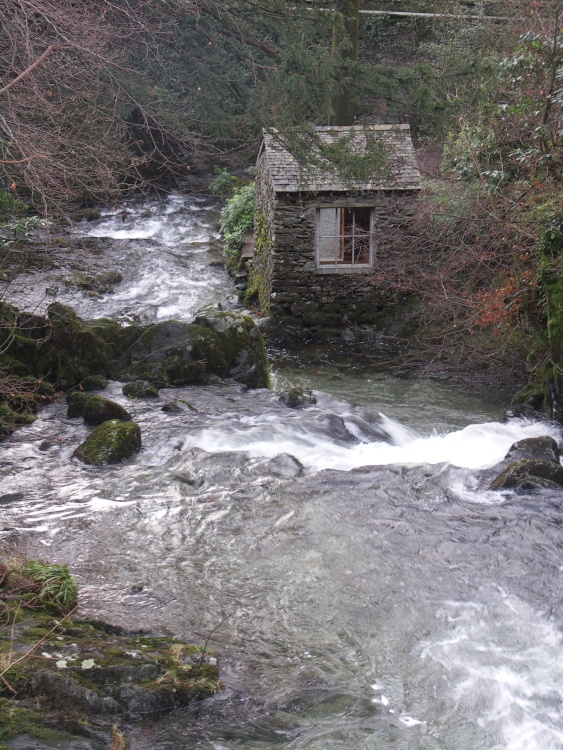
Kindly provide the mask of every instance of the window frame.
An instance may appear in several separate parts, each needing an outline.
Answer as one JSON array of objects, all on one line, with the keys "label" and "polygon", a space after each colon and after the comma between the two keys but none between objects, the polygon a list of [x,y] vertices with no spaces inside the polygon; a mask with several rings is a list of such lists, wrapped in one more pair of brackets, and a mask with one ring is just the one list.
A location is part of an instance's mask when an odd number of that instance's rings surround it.
[{"label": "window frame", "polygon": [[[374,264],[375,252],[374,232],[375,224],[375,207],[371,204],[355,204],[351,205],[347,204],[335,204],[333,205],[317,206],[315,216],[315,260],[317,273],[328,273],[341,272],[345,273],[358,272],[372,268]],[[339,210],[369,209],[370,215],[369,238],[369,259],[367,263],[355,263],[321,262],[321,235],[320,231],[321,217],[321,210]],[[335,236],[341,240],[346,236],[341,233]]]}]

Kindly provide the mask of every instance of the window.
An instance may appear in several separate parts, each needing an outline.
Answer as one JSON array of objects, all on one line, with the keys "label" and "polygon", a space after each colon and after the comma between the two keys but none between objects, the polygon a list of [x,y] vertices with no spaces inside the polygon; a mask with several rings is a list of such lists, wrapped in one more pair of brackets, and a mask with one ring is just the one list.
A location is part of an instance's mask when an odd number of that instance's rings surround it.
[{"label": "window", "polygon": [[372,265],[373,255],[373,209],[369,207],[332,207],[317,209],[317,249],[317,265],[320,269],[324,267],[345,266],[352,267],[359,266],[368,267]]}]

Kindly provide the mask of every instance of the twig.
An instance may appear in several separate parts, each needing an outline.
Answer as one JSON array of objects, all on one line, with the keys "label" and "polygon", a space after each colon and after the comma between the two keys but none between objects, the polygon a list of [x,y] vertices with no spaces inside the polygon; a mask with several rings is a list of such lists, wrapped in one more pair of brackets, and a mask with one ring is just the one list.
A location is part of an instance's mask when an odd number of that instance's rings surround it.
[{"label": "twig", "polygon": [[21,73],[14,79],[9,83],[0,89],[0,94],[4,94],[10,89],[17,83],[25,77],[33,70],[41,64],[45,59],[52,51],[54,49],[54,45],[50,45],[34,63],[29,67]]}]

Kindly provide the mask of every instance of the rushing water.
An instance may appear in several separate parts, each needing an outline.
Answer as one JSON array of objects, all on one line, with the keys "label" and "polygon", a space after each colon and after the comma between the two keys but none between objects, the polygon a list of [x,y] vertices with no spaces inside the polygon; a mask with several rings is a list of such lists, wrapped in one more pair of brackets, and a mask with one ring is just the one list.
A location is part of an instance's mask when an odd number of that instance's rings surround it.
[{"label": "rushing water", "polygon": [[[563,748],[562,543],[561,491],[528,495],[489,492],[490,471],[514,441],[529,436],[561,433],[552,425],[502,420],[502,404],[438,382],[400,380],[376,367],[321,353],[312,358],[276,353],[274,364],[276,388],[298,383],[314,388],[318,402],[298,411],[286,407],[275,392],[248,391],[231,384],[164,390],[159,401],[126,402],[119,383],[111,384],[107,395],[126,405],[142,428],[143,452],[124,466],[96,468],[81,465],[70,456],[89,430],[79,420],[68,420],[64,402],[53,405],[3,445],[0,466],[4,537],[23,539],[30,554],[69,562],[84,592],[83,611],[131,627],[149,628],[209,641],[220,655],[225,691],[202,706],[179,711],[132,729],[133,749],[268,750],[284,747],[302,750],[551,750]],[[233,292],[225,273],[208,264],[216,260],[213,208],[174,195],[167,201],[130,207],[129,224],[112,214],[82,230],[106,239],[126,277],[117,294],[102,300],[75,297],[78,312],[157,319],[172,314],[187,320],[200,302],[228,298]],[[180,413],[162,412],[162,405],[171,399],[190,403]],[[171,246],[181,246],[174,272]],[[148,273],[144,250],[157,274]]]}]

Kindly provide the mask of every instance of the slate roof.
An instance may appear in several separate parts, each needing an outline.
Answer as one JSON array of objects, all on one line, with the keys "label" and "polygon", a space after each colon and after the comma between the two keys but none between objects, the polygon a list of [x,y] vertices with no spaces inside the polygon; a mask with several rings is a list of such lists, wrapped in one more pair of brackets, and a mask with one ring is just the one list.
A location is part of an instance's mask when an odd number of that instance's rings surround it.
[{"label": "slate roof", "polygon": [[350,147],[356,153],[365,153],[368,139],[374,139],[385,145],[388,173],[385,179],[375,174],[369,182],[352,182],[343,179],[335,170],[334,166],[327,163],[326,169],[321,165],[301,165],[285,147],[276,131],[264,131],[264,139],[259,155],[265,154],[275,192],[347,192],[351,190],[417,190],[421,188],[420,174],[416,162],[409,126],[404,124],[396,125],[385,124],[368,126],[325,126],[316,128],[322,142],[328,144],[335,143],[343,137],[350,138]]}]

